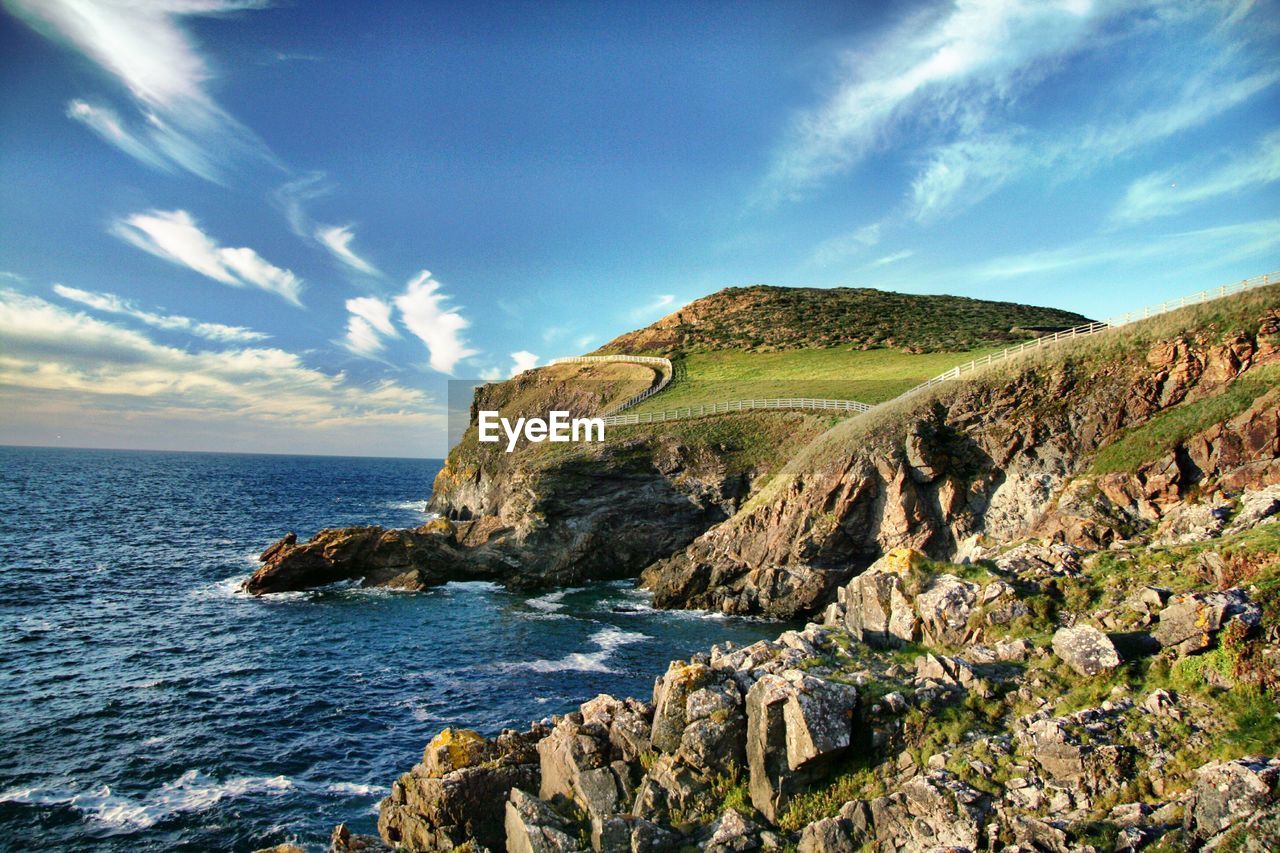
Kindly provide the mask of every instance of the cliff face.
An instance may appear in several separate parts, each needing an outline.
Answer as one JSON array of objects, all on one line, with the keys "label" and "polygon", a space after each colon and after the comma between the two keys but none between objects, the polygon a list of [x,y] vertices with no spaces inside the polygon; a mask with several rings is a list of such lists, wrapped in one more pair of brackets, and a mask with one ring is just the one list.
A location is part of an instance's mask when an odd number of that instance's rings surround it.
[{"label": "cliff face", "polygon": [[368,585],[422,588],[454,580],[488,578],[519,588],[572,585],[583,581],[635,577],[644,567],[683,548],[698,535],[734,514],[761,479],[820,432],[824,422],[813,415],[781,412],[748,413],[706,422],[688,422],[658,430],[634,426],[609,431],[603,444],[523,444],[508,454],[504,444],[478,443],[475,426],[479,410],[496,410],[509,419],[563,409],[575,417],[589,415],[648,386],[653,372],[632,364],[545,369],[477,390],[471,410],[471,425],[438,474],[430,506],[442,518],[415,531],[390,531],[374,528],[323,531],[306,544],[284,539],[263,554],[264,566],[245,585],[251,593],[276,592],[353,579]]},{"label": "cliff face", "polygon": [[[1073,544],[1099,547],[1140,534],[1158,534],[1168,509],[1196,492],[1232,491],[1280,482],[1279,394],[1272,366],[1280,357],[1280,323],[1263,296],[1247,325],[1232,331],[1209,328],[1164,339],[1081,346],[904,407],[891,408],[836,428],[807,452],[769,497],[697,539],[688,549],[647,569],[642,577],[659,606],[709,608],[732,613],[790,616],[815,611],[831,597],[833,590],[893,547],[913,547],[942,560],[962,556],[980,534],[999,543],[1028,535],[1055,536]],[[1090,469],[1101,450],[1113,449],[1112,471],[1100,474]],[[1167,449],[1149,452],[1172,434],[1178,439]]]}]

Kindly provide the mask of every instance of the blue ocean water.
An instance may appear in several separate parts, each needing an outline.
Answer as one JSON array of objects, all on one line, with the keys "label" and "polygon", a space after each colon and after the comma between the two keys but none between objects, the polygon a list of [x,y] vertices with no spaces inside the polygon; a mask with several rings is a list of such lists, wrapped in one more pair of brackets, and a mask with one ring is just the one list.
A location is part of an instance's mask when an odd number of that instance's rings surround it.
[{"label": "blue ocean water", "polygon": [[725,639],[746,642],[777,634],[778,624],[652,611],[643,594],[623,582],[540,595],[513,594],[487,583],[453,584],[421,594],[346,588],[254,598],[236,592],[262,548],[290,529],[305,538],[322,527],[363,523],[419,525],[439,461],[0,448],[0,846],[7,849],[244,850],[289,841],[320,846],[338,821],[373,833],[376,804],[394,777],[415,763],[429,737],[448,724],[490,732],[567,710],[600,692],[646,697],[666,663]]}]

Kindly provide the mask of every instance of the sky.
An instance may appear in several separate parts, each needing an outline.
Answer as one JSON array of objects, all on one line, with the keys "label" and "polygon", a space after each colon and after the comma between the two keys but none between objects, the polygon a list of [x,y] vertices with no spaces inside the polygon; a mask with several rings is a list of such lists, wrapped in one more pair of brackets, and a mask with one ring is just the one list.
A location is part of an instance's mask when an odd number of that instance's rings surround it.
[{"label": "sky", "polygon": [[857,286],[1055,305],[1098,319],[1280,267],[1280,7],[1269,1],[986,0],[810,3],[370,3],[232,0],[0,0],[0,444],[430,457],[445,453],[447,382],[504,377],[558,356],[580,354],[727,285]]}]

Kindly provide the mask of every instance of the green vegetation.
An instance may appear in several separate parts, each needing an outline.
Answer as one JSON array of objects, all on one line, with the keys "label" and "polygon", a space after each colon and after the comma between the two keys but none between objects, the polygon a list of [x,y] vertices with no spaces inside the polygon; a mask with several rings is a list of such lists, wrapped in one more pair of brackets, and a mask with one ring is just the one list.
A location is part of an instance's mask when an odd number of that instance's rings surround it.
[{"label": "green vegetation", "polygon": [[916,354],[890,349],[861,350],[843,347],[762,353],[738,351],[722,351],[690,354],[679,359],[676,381],[665,390],[627,411],[631,413],[658,412],[707,403],[737,400],[805,397],[824,399],[848,399],[874,404],[889,400],[921,382],[966,361],[997,350],[993,347],[963,352],[939,352]]},{"label": "green vegetation", "polygon": [[886,347],[923,352],[963,351],[986,345],[1013,342],[1035,330],[1067,328],[1089,322],[1080,315],[1056,309],[951,296],[932,296],[894,293],[865,288],[793,288],[754,286],[742,288],[729,288],[702,298],[644,329],[622,335],[601,348],[601,352],[674,354],[728,350],[764,352],[849,345],[866,348]]},{"label": "green vegetation", "polygon": [[839,766],[826,784],[802,793],[793,798],[778,819],[778,827],[789,832],[799,831],[810,823],[837,814],[843,804],[852,800],[871,799],[886,793],[887,788],[883,780],[877,775],[875,765],[865,756],[860,755]]},{"label": "green vegetation", "polygon": [[1280,367],[1267,365],[1230,384],[1224,392],[1216,396],[1180,404],[1157,414],[1145,423],[1123,431],[1110,443],[1098,452],[1088,472],[1093,475],[1135,471],[1144,465],[1156,460],[1195,434],[1244,412],[1262,395],[1275,388],[1280,376]]}]

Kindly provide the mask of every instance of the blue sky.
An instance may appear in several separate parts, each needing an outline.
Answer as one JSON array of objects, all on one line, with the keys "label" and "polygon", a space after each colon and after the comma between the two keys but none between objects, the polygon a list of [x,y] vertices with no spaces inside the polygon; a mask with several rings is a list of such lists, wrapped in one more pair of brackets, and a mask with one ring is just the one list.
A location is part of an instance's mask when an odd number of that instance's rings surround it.
[{"label": "blue sky", "polygon": [[726,285],[864,286],[1059,305],[1098,318],[1280,267],[1280,15],[1276,3],[1001,0],[894,3],[495,4],[250,2],[246,0],[0,0],[0,443],[424,456],[442,455],[447,380],[508,375],[512,370],[590,349]]}]

